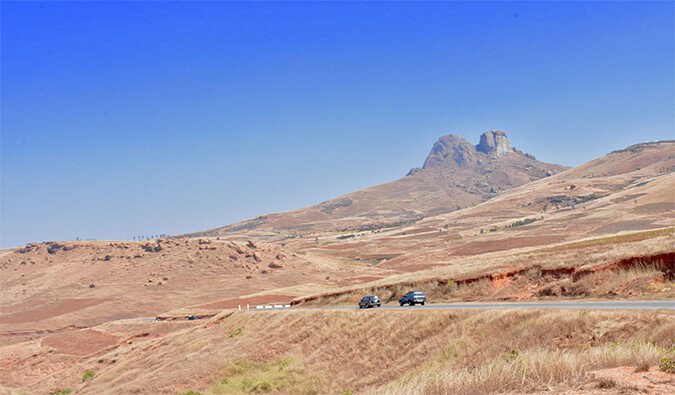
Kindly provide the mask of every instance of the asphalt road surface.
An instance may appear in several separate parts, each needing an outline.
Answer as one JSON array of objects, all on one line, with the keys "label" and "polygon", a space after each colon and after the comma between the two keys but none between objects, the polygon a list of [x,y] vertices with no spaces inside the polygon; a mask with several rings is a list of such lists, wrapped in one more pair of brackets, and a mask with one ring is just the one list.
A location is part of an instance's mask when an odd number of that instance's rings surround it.
[{"label": "asphalt road surface", "polygon": [[[410,306],[386,305],[379,308],[373,308],[364,310],[390,310],[395,309],[418,310],[439,309],[443,310],[494,309],[498,310],[521,309],[558,309],[581,310],[586,309],[591,310],[595,309],[606,310],[675,310],[675,300],[618,300],[608,301],[544,301],[522,302],[499,302],[477,303],[445,303]],[[358,306],[328,306],[318,307],[292,307],[291,310],[352,310],[359,309]],[[243,312],[259,312],[286,310],[290,308],[270,308],[252,308],[248,310],[244,309]],[[156,321],[157,317],[135,317],[144,321]],[[193,319],[210,318],[210,317],[197,317]]]},{"label": "asphalt road surface", "polygon": [[[499,302],[477,303],[448,303],[419,305],[413,306],[384,305],[378,309],[447,309],[451,310],[464,309],[496,309],[500,310],[513,309],[616,309],[645,310],[675,310],[675,300],[634,300],[629,301],[545,301],[523,302]],[[339,310],[346,309],[358,309],[358,306],[326,306],[328,307],[305,308],[299,308],[302,309]]]}]

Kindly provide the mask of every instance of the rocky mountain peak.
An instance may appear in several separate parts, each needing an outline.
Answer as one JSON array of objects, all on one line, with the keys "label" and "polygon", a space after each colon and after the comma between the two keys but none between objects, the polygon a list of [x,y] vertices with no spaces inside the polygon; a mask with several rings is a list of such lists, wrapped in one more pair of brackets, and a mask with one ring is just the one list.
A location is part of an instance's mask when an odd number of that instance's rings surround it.
[{"label": "rocky mountain peak", "polygon": [[484,133],[480,136],[480,140],[478,145],[476,146],[476,150],[484,153],[491,154],[502,155],[513,150],[507,137],[505,131],[489,131]]},{"label": "rocky mountain peak", "polygon": [[458,165],[461,166],[468,162],[472,162],[475,156],[475,150],[474,146],[462,137],[454,134],[450,134],[440,137],[433,146],[424,163],[423,168],[435,167],[445,162],[447,162],[448,158]]},{"label": "rocky mountain peak", "polygon": [[435,167],[441,165],[447,165],[463,167],[476,162],[486,155],[495,156],[501,156],[514,150],[509,141],[504,131],[489,131],[482,134],[478,145],[473,145],[459,135],[451,134],[442,137],[435,143],[425,161],[423,168]]}]

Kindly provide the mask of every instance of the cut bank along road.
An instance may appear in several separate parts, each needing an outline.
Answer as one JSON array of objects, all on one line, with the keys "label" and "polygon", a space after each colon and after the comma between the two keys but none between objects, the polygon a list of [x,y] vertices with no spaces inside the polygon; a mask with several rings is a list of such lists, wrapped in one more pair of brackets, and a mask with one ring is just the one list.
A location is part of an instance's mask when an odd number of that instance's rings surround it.
[{"label": "cut bank along road", "polygon": [[[500,310],[513,309],[612,309],[651,310],[675,310],[675,300],[631,300],[629,301],[610,300],[606,301],[550,301],[518,302],[498,302],[476,303],[454,303],[417,305],[412,307],[404,306],[384,305],[378,309],[487,309],[496,309]],[[300,307],[299,309],[337,310],[350,309],[358,309],[358,306],[328,306],[326,307]]]}]

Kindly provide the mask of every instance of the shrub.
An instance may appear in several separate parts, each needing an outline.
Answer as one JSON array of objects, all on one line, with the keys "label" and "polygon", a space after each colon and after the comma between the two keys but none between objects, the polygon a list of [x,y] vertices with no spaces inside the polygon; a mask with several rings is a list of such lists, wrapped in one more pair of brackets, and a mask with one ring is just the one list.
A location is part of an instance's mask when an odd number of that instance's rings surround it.
[{"label": "shrub", "polygon": [[522,220],[519,220],[507,226],[508,227],[512,228],[527,225],[529,224],[543,219],[543,215],[539,217],[534,217],[526,218]]},{"label": "shrub", "polygon": [[229,336],[230,338],[234,338],[240,336],[242,332],[244,328],[245,327],[240,327],[230,333]]},{"label": "shrub", "polygon": [[659,367],[662,371],[670,373],[675,373],[675,359],[668,357],[662,357],[660,361]]},{"label": "shrub", "polygon": [[94,377],[95,373],[93,370],[86,370],[81,380],[83,382],[89,381],[90,380]]},{"label": "shrub", "polygon": [[112,257],[111,255],[107,255],[104,257],[104,261],[109,261],[113,258]]},{"label": "shrub", "polygon": [[60,389],[55,391],[54,394],[55,395],[67,395],[72,393],[72,389],[70,388],[63,388],[65,389]]}]

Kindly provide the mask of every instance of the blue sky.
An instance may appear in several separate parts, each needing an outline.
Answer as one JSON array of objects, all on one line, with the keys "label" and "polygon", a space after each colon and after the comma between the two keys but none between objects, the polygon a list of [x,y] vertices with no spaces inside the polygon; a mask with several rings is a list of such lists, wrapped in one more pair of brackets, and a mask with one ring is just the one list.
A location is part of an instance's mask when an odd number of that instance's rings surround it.
[{"label": "blue sky", "polygon": [[261,214],[303,207],[348,192],[401,177],[412,167],[420,166],[434,141],[443,134],[457,133],[476,143],[481,132],[493,129],[506,129],[513,145],[546,161],[576,166],[618,148],[642,141],[675,138],[674,7],[673,2],[429,3],[204,3],[2,2],[1,7],[1,178],[0,245],[6,247],[33,241],[96,238],[111,239],[161,233],[179,233],[208,229]]}]

